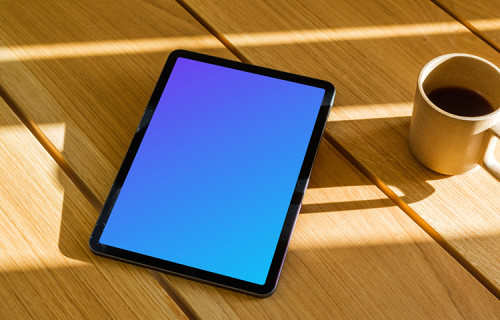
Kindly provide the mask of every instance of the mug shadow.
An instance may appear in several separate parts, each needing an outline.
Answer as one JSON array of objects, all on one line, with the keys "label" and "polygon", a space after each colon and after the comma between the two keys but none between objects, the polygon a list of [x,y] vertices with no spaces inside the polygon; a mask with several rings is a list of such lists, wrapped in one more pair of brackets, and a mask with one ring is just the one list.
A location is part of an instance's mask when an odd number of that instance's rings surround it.
[{"label": "mug shadow", "polygon": [[[168,52],[140,52],[132,54],[79,57],[68,59],[31,60],[21,62],[24,68],[43,77],[43,93],[52,94],[57,98],[52,107],[43,112],[31,112],[30,116],[36,124],[56,122],[65,124],[64,145],[63,155],[100,202],[104,201],[151,93],[147,88],[153,88],[159,72],[158,66],[163,65]],[[307,66],[308,75],[335,80],[341,90],[349,95],[343,98],[351,103],[388,103],[408,100],[414,88],[414,78],[421,66],[418,61],[409,61],[405,55],[393,55],[402,47],[411,48],[429,38],[440,40],[448,39],[449,35],[438,35],[394,37],[389,36],[373,39],[343,40],[281,45],[271,43],[256,47],[243,47],[242,54],[251,57],[256,49],[263,55],[269,50],[289,52],[289,58],[266,62],[261,64],[296,73],[304,73],[304,66],[299,63],[289,63],[309,56],[311,47],[319,47],[333,54],[317,56],[317,62]],[[407,135],[408,117],[338,121],[328,123],[326,133],[333,137],[338,137],[344,146],[361,146],[369,151],[354,155],[363,163],[367,161],[377,161],[394,172],[385,183],[401,191],[399,195],[407,203],[417,202],[431,195],[435,190],[427,181],[447,177],[427,171],[414,160],[403,162],[397,154],[409,152],[401,137]],[[303,212],[323,212],[331,210],[352,210],[393,206],[392,200],[384,199],[360,199],[347,202],[303,205]],[[99,215],[96,211],[92,216],[94,222],[85,229],[75,229],[74,222],[78,217],[71,213],[63,214],[59,244],[61,250],[70,256],[79,256],[64,245],[65,239],[73,237],[75,233],[82,232],[86,235],[81,239],[86,246],[93,224]],[[153,17],[165,30],[187,38],[198,36],[204,29],[180,18],[183,8],[176,6],[178,10],[163,10],[180,24],[171,30],[161,15]],[[314,171],[309,188],[320,188],[336,186],[354,186],[350,181],[338,181],[334,184],[320,179],[321,173]],[[135,31],[133,23],[110,38],[130,39],[143,38],[144,35],[131,34]],[[234,58],[225,48],[204,48],[201,43],[198,51],[223,57]],[[75,32],[76,37],[65,39],[38,40],[42,43],[77,43],[86,39],[81,33]],[[395,94],[391,95],[373,89],[372,82],[388,82]],[[385,145],[401,144],[386,150],[378,150],[369,143],[369,139],[382,139]],[[89,31],[89,39],[96,42],[110,40],[109,35]],[[84,92],[72,99],[60,94],[61,82],[68,93]],[[114,25],[113,20],[97,20],[95,27],[102,23],[103,29]],[[367,57],[364,53],[374,47],[381,48],[379,54]],[[423,62],[436,53],[430,52],[419,58]],[[148,15],[151,8],[141,7],[141,14]],[[17,39],[15,31],[7,30],[11,39]],[[377,59],[386,60],[390,55],[392,63],[388,65]],[[356,129],[364,126],[370,127],[369,133]],[[354,74],[360,79],[370,79],[370,82],[355,81]],[[349,64],[341,62],[354,60],[364,63]],[[122,12],[126,15],[136,18],[137,13]],[[46,22],[49,26],[56,28],[58,24]],[[70,16],[78,16],[77,12],[71,11]],[[166,37],[162,30],[157,36]],[[258,64],[257,57],[251,61]],[[371,182],[360,182],[366,186]],[[396,135],[398,139],[388,139]]]},{"label": "mug shadow", "polygon": [[[76,102],[64,94],[58,97],[62,112],[56,114],[49,109],[30,114],[35,123],[61,122],[66,124],[63,154],[99,200],[104,201],[151,93],[146,88],[153,88],[158,72],[157,66],[162,65],[168,51],[151,54],[80,58],[72,58],[62,64],[60,60],[23,62],[27,69],[49,78],[60,79],[67,92],[84,92]],[[326,294],[335,297],[355,297],[361,301],[373,301],[384,306],[392,302],[396,305],[407,303],[408,290],[401,290],[413,286],[403,281],[410,270],[419,273],[418,268],[403,269],[399,266],[411,266],[414,256],[408,255],[396,244],[375,246],[303,249],[313,253],[315,257],[305,256],[311,264],[330,264],[326,269],[333,275],[327,282],[317,284],[312,291],[293,290],[303,274],[310,272],[306,267],[294,275],[290,267],[303,264],[300,250],[291,250],[276,297],[286,294],[296,297],[290,301],[308,299],[314,306],[315,290],[319,288]],[[58,246],[61,253],[69,258],[87,262],[105,264],[104,258],[94,257],[88,247],[88,240],[99,213],[97,209],[83,202],[79,191],[70,191],[75,189],[61,171],[60,183],[65,190]],[[372,150],[368,153],[361,154],[360,161],[377,161],[387,164],[392,171],[408,173],[406,175],[396,174],[384,182],[400,190],[405,202],[410,203],[424,199],[436,191],[427,181],[446,178],[422,167],[414,160],[404,163],[390,151]],[[383,139],[385,144],[399,143],[397,152],[409,152],[401,139],[388,139],[394,135],[406,135],[409,117],[336,121],[328,124],[328,130],[333,137],[343,135],[342,129],[367,125],[373,128],[373,138],[363,134],[345,137],[345,145],[358,145],[375,150],[367,141],[372,138]],[[327,77],[352,85],[346,91],[355,92],[359,85],[352,75],[359,74],[361,79],[386,74],[380,71],[384,63],[367,73],[364,63],[348,64],[340,62],[352,61],[351,41],[340,42],[337,52],[345,52],[334,59],[325,55],[318,58],[320,63],[312,65],[310,75],[325,78],[325,69],[335,70],[336,74]],[[28,282],[37,283],[39,278],[64,276],[61,281],[72,282],[84,269],[60,269],[1,272],[0,277],[16,287]],[[388,207],[395,205],[386,198],[365,200],[360,196],[359,200],[303,205],[303,213],[313,213]],[[415,61],[403,69],[406,74],[400,75],[399,65],[408,65],[407,57],[400,54],[391,66],[390,74],[397,74],[397,79],[376,79],[393,83],[396,100],[406,101],[408,96],[398,95],[414,85],[409,83],[420,66]],[[371,57],[376,63],[376,59],[391,59],[390,51],[399,52],[399,48],[412,47],[415,38],[408,37],[400,41],[393,40],[358,41],[359,52],[371,52],[374,47],[382,49]],[[343,179],[341,175],[334,181],[323,180],[321,171],[314,170],[309,188],[367,185],[371,183]],[[266,305],[266,301],[242,295],[235,295],[229,291],[203,285],[210,294],[221,295],[227,300],[238,299],[245,303]],[[302,61],[303,56],[311,55],[310,45],[304,44],[303,51],[296,51],[291,61]],[[191,30],[188,23],[173,15],[172,19],[179,30]],[[224,49],[204,49],[199,51],[220,56],[229,56]],[[49,91],[58,92],[60,88],[57,83],[45,82]],[[112,30],[105,25],[94,24],[88,28],[92,36],[91,28]],[[296,68],[287,70],[303,74],[304,68],[298,62]],[[350,102],[367,103],[361,94],[359,98],[351,97]],[[423,61],[437,54],[431,50],[419,59]],[[115,97],[126,94],[127,103],[117,102]],[[389,300],[381,293],[389,289],[392,298],[400,301]],[[71,42],[79,39],[50,39],[47,43],[56,41]],[[427,282],[413,284],[426,292]],[[381,94],[375,98],[379,102],[391,102]],[[114,40],[116,35],[105,39],[92,37],[91,41]],[[352,311],[352,305],[343,305],[339,308],[347,312]],[[110,269],[119,268],[120,263],[109,261]],[[370,91],[369,83],[364,83],[359,91]],[[281,52],[294,52],[289,46],[281,46]],[[379,264],[375,261],[391,261],[398,260],[396,264]],[[323,53],[333,51],[331,47],[321,45]],[[108,10],[102,10],[103,20],[109,19]],[[330,306],[334,306],[344,299],[332,299]],[[22,10],[22,16],[39,10]],[[463,242],[480,241],[484,239],[463,239]],[[164,25],[158,24],[153,30],[163,30]],[[146,56],[149,63],[136,63]],[[327,261],[322,258],[326,256],[338,257]],[[368,281],[360,288],[359,279]],[[492,243],[498,243],[498,237],[491,237]],[[442,272],[437,278],[445,278],[447,272]],[[443,41],[450,42],[449,36],[443,37]],[[148,15],[148,23],[156,21]],[[467,306],[468,311],[475,310],[474,306]],[[97,127],[90,119],[100,122]],[[158,18],[157,14],[156,22],[169,19]],[[121,124],[110,127],[109,122]],[[366,61],[356,56],[354,60]],[[61,34],[54,31],[54,38]],[[294,312],[288,306],[290,316]],[[407,317],[415,317],[412,311]],[[82,141],[82,130],[86,135]],[[376,282],[383,277],[386,281]],[[17,38],[15,31],[11,37]],[[134,29],[132,23],[128,30]]]},{"label": "mug shadow", "polygon": [[[347,126],[353,127],[362,126],[371,130],[369,139],[360,134],[348,136],[347,144],[360,146],[377,161],[384,164],[384,170],[389,169],[395,173],[391,175],[391,180],[383,181],[388,185],[393,188],[403,201],[408,204],[422,200],[434,193],[435,189],[427,181],[441,179],[448,177],[427,169],[418,163],[410,153],[407,144],[402,142],[407,141],[407,134],[409,126],[409,117],[396,117],[392,118],[384,118],[329,122],[313,168],[308,189],[366,186],[374,186],[371,182],[355,169],[362,178],[354,180],[341,175],[334,178],[323,179],[324,169],[336,171],[336,161],[331,163],[321,158],[328,148],[332,148],[328,142],[329,136],[334,136],[336,132],[343,132]],[[72,210],[63,210],[59,243],[59,248],[63,254],[74,259],[85,260],[87,255],[66,244],[69,238],[78,237],[81,242],[87,244],[94,225],[99,215],[99,208],[101,208],[127,149],[128,145],[124,143],[113,150],[114,154],[112,158],[112,172],[102,176],[97,197],[97,209],[92,209],[91,218],[85,225],[75,223],[80,217]],[[301,213],[306,214],[339,211],[349,211],[397,206],[392,200],[384,196],[379,199],[364,199],[361,193],[359,199],[322,203],[306,203],[302,205]],[[371,138],[381,140],[385,144],[391,144],[392,153],[377,149],[368,142]],[[65,144],[79,144],[72,137],[78,137],[77,132],[71,132],[78,129],[71,126],[66,126],[66,137],[71,137]],[[135,125],[128,125],[124,132],[121,141],[131,141],[135,131]],[[71,195],[65,195],[65,204],[72,204]],[[402,158],[410,160],[402,162]],[[136,119],[140,118],[139,111]]]},{"label": "mug shadow", "polygon": [[[401,200],[408,204],[423,200],[434,193],[436,189],[428,182],[433,180],[444,179],[450,176],[437,173],[424,167],[414,158],[409,149],[407,141],[410,117],[393,117],[391,118],[384,118],[353,120],[331,121],[327,124],[322,144],[329,143],[333,146],[338,144],[337,139],[342,138],[342,145],[359,147],[345,148],[358,153],[353,156],[363,164],[365,159],[371,162],[371,168],[389,171],[389,179],[382,181],[396,193]],[[303,205],[301,213],[311,213],[346,210],[354,210],[395,206],[394,202],[388,198],[376,199],[329,203]],[[327,188],[343,186],[353,186],[352,181],[344,180],[320,179],[322,172],[315,170],[316,163],[311,176],[309,188]],[[347,131],[349,127],[351,133],[354,127],[370,128],[368,133],[347,136],[342,133]],[[377,150],[377,145],[386,145],[391,147],[386,150]],[[368,179],[363,179],[365,185],[373,185]],[[370,144],[370,140],[378,140],[376,144]],[[373,163],[379,163],[379,166],[373,166]],[[372,172],[376,177],[378,172]],[[340,137],[335,137],[337,132]],[[332,184],[333,180],[337,183]]]},{"label": "mug shadow", "polygon": [[[368,119],[333,121],[327,123],[326,140],[337,139],[338,134],[346,150],[364,166],[368,167],[370,172],[377,177],[384,177],[383,183],[389,186],[404,202],[408,204],[420,201],[434,193],[435,189],[428,181],[445,179],[450,176],[432,171],[419,163],[411,153],[408,144],[408,138],[410,119],[409,115],[404,117],[395,117]],[[363,132],[358,132],[354,128],[365,128]],[[355,133],[348,135],[342,133],[347,131]],[[380,150],[379,146],[387,146]],[[374,140],[377,143],[369,143]]]},{"label": "mug shadow", "polygon": [[[105,185],[101,189],[101,193],[97,195],[97,200],[89,211],[86,217],[81,217],[79,212],[70,208],[75,206],[72,194],[65,194],[64,206],[59,239],[59,247],[62,253],[68,257],[84,261],[88,261],[87,255],[89,238],[112,183],[114,179],[107,179],[100,182]],[[334,193],[336,187],[343,188],[366,186],[373,186],[373,184],[354,168],[348,170],[356,170],[359,178],[355,179],[341,174],[335,174],[335,170],[344,171],[347,160],[338,154],[342,161],[336,158],[331,161],[325,159],[327,152],[339,152],[323,139],[313,168],[308,189],[331,188]],[[407,203],[418,201],[433,193],[435,189],[427,183],[427,179],[437,179],[446,177],[421,167],[415,160],[406,167],[401,167],[401,163],[397,161],[397,157],[391,157],[386,154],[382,153],[382,159],[386,164],[395,166],[397,170],[422,170],[427,174],[417,174],[423,179],[404,179],[396,177],[392,180],[387,182],[390,186],[394,186],[403,192],[401,199]],[[365,199],[361,192],[357,199],[324,203],[306,203],[302,205],[301,213],[306,214],[339,211],[349,211],[396,206],[394,202],[383,195],[378,199]],[[406,129],[407,118],[395,118],[393,119],[381,119],[359,120],[348,125],[367,125],[379,129],[373,131],[374,137],[380,139],[387,136],[389,132]],[[113,178],[117,171],[126,152],[126,145],[115,151],[115,158]],[[85,244],[84,251],[71,245],[73,238],[78,238],[78,242]],[[130,141],[135,133],[135,126],[129,126],[126,140]],[[340,130],[343,123],[352,121],[328,123]],[[66,136],[76,136],[71,133],[72,126],[66,128]],[[324,177],[326,169],[332,172],[328,178]],[[416,188],[420,190],[418,198],[413,195]],[[63,186],[68,183],[68,179],[60,179]],[[356,143],[364,143],[365,139],[360,138]],[[400,152],[410,152],[404,149]]]}]

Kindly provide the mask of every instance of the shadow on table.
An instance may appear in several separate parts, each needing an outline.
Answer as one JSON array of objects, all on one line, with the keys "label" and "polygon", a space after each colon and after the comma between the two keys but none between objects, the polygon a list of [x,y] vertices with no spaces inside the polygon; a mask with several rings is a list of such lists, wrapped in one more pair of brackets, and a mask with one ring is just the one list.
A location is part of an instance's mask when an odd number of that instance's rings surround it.
[{"label": "shadow on table", "polygon": [[[255,317],[260,318],[318,319],[334,315],[343,315],[342,318],[357,319],[367,318],[367,311],[371,317],[378,318],[459,318],[468,313],[471,318],[483,318],[485,313],[493,317],[499,303],[495,297],[433,241],[425,242],[414,242],[409,234],[401,232],[397,241],[377,244],[360,244],[342,244],[328,243],[325,237],[325,243],[311,241],[307,242],[309,246],[304,246],[296,237],[292,241],[276,291],[270,298],[262,299],[240,294],[236,294],[231,291],[169,275],[165,277],[179,293],[200,312],[200,318],[212,318],[221,313],[228,314],[229,318],[246,318],[249,310],[255,310]],[[475,238],[474,241],[496,243],[500,239],[498,235]],[[332,229],[330,240],[339,239],[344,240],[343,230]],[[295,234],[303,232],[299,221]],[[462,302],[459,304],[452,303],[458,299]],[[382,223],[381,234],[385,231]],[[462,239],[465,243],[471,239]],[[351,236],[356,237],[355,231]]]},{"label": "shadow on table", "polygon": [[[456,281],[476,282],[453,261],[442,263],[440,259],[452,260],[434,243],[418,243],[414,250],[403,244],[330,246],[295,249],[291,247],[278,290],[272,298],[263,300],[169,276],[169,280],[185,290],[200,291],[243,305],[258,305],[259,310],[277,303],[283,305],[283,313],[295,318],[293,303],[303,303],[311,313],[325,314],[353,314],[366,317],[361,311],[383,309],[395,312],[391,318],[414,317],[419,311],[430,316],[425,309],[430,305],[445,306],[442,294],[453,291],[452,301],[456,301],[456,295],[463,297],[457,307],[475,312],[478,303],[486,303],[480,294],[475,295],[473,290],[463,293],[462,288],[477,288],[478,284],[467,286]],[[168,51],[154,53],[60,58],[1,63],[3,68],[16,64],[12,69],[17,78],[26,75],[38,81],[19,82],[17,100],[24,103],[23,110],[33,122],[40,125],[58,123],[65,124],[63,155],[99,200],[103,202],[129,144],[156,80]],[[317,63],[308,65],[308,75],[329,79],[351,95],[341,101],[354,103],[406,101],[412,97],[416,74],[425,61],[443,52],[433,49],[423,53],[416,61],[401,53],[401,48],[420,48],[431,40],[461,43],[464,34],[407,36],[400,40],[396,37],[349,41],[332,41],[333,47],[326,41],[317,44],[316,52],[308,43],[264,46],[243,49],[242,54],[249,57],[252,50],[258,50],[253,63],[275,67],[292,72],[305,73],[303,59],[312,55]],[[360,162],[377,161],[394,172],[407,172],[406,176],[392,175],[385,183],[400,190],[402,199],[407,203],[418,202],[436,191],[427,181],[446,178],[421,167],[415,160],[405,162],[387,150],[376,150],[370,139],[381,139],[387,144],[398,143],[397,150],[407,153],[406,139],[400,137],[407,134],[409,118],[391,118],[338,121],[328,124],[327,131],[345,146],[355,144],[375,150],[355,156]],[[109,266],[110,273],[119,263],[93,256],[88,247],[88,240],[100,212],[89,205],[65,174],[60,171],[60,183],[65,192],[62,207],[58,249],[66,258]],[[34,290],[29,284],[41,284],[40,279],[54,279],[61,282],[61,287],[81,277],[90,268],[83,267],[67,268],[48,268],[0,272],[2,300],[12,303],[3,308],[18,308],[11,294],[16,290]],[[332,171],[329,179],[324,179],[317,160],[309,188],[314,189],[344,187],[372,186],[358,171],[359,180],[343,174],[342,161],[331,162],[325,157],[322,166]],[[305,204],[302,213],[362,210],[394,206],[393,202],[383,196],[379,199],[365,199],[361,193],[358,198],[319,204]],[[95,10],[105,17],[101,20],[95,18],[85,30],[89,32],[79,39],[78,28],[72,29],[77,38],[60,39],[56,31],[53,36],[58,43],[93,42],[98,46],[117,40],[117,35],[112,33],[118,27],[112,23],[99,25],[99,21],[109,21],[108,10]],[[492,243],[492,249],[500,238],[495,235],[454,240],[458,243]],[[62,19],[72,20],[78,10],[72,8],[73,15],[61,16],[58,10],[45,10],[49,19],[41,22],[60,30],[60,26],[50,23],[50,11]],[[174,12],[172,19],[181,33],[194,29]],[[41,292],[33,303],[46,303],[48,297],[59,298],[58,292]],[[393,94],[378,93],[371,83],[387,83]],[[92,28],[109,31],[103,39],[89,38]],[[225,49],[203,49],[198,51],[221,56],[230,56]],[[267,47],[272,47],[278,59],[265,64]],[[139,24],[167,21],[157,13]],[[34,86],[35,97],[28,97],[21,88]],[[317,305],[318,295],[328,296],[328,303]],[[132,14],[128,22],[137,21],[134,13],[121,9],[121,14]],[[160,35],[164,25],[159,24],[153,28]],[[436,283],[449,290],[435,291]],[[20,16],[37,10],[19,10]],[[131,33],[141,29],[130,26],[126,30]],[[17,39],[17,30],[12,29],[11,39]],[[355,128],[370,127],[369,134]],[[322,266],[312,272],[310,266]],[[417,301],[409,307],[408,300]],[[62,26],[67,20],[57,20]],[[214,303],[207,306],[214,308],[219,304]],[[80,93],[72,97],[68,92]],[[330,54],[316,55],[317,51]],[[83,281],[82,286],[93,286]],[[282,299],[291,303],[275,302]],[[400,305],[408,308],[392,308]]]},{"label": "shadow on table", "polygon": [[[5,271],[9,266],[4,264],[0,274],[0,296],[2,300],[2,319],[31,319],[35,318],[88,319],[119,318],[125,315],[135,318],[147,318],[152,316],[148,313],[167,314],[172,306],[169,298],[147,272],[141,272],[119,262],[97,258],[90,261],[75,263],[71,266],[50,266],[31,268],[16,267],[15,269]],[[143,289],[140,293],[136,294],[138,288]],[[127,296],[128,293],[135,293],[131,296]]]},{"label": "shadow on table", "polygon": [[[339,137],[346,140],[346,144],[356,144],[367,150],[366,154],[371,155],[375,154],[378,159],[370,159],[370,161],[380,161],[383,165],[385,170],[393,171],[392,179],[384,182],[394,189],[405,203],[410,204],[424,199],[435,191],[428,181],[446,178],[447,176],[435,173],[422,166],[411,156],[406,142],[409,123],[409,117],[396,117],[392,118],[384,118],[329,122],[313,170],[308,189],[312,191],[316,189],[329,188],[329,192],[334,193],[342,189],[351,194],[357,194],[357,198],[350,195],[349,199],[329,202],[303,204],[301,213],[314,213],[340,211],[351,211],[395,206],[395,203],[380,192],[380,197],[375,199],[367,199],[362,191],[362,186],[377,188],[327,142],[330,137],[346,132],[346,126],[371,128],[369,134],[369,138],[364,137],[364,134],[343,136]],[[65,245],[67,239],[73,237],[79,237],[79,241],[87,245],[89,236],[99,214],[95,209],[84,230],[73,222],[83,218],[76,211],[64,210],[62,218],[59,245],[61,252],[70,258],[83,259],[85,255],[73,251],[74,247]],[[116,173],[126,150],[125,144],[114,151],[114,158],[119,159],[112,164],[113,170],[103,182],[109,187],[99,187],[100,192],[98,200],[101,206]],[[396,148],[400,154],[391,154],[382,150],[375,150],[376,146],[370,143],[370,139],[379,139],[378,145],[392,143],[392,149]],[[124,140],[130,141],[134,133],[135,126],[129,126],[128,134],[129,138]],[[409,161],[400,161],[404,157]],[[70,130],[66,135],[72,135]],[[363,163],[362,155],[359,161]],[[355,190],[361,186],[361,191]],[[71,198],[64,202],[69,203]]]},{"label": "shadow on table", "polygon": [[[328,192],[332,194],[332,198],[337,199],[333,202],[304,204],[300,213],[313,213],[339,211],[351,211],[395,206],[394,202],[380,192],[380,197],[368,200],[362,190],[364,186],[378,191],[375,186],[341,155],[325,141],[322,141],[312,173],[308,193],[324,188],[329,188]],[[64,255],[80,260],[85,259],[85,254],[74,250],[73,241],[67,241],[78,236],[78,241],[86,246],[91,232],[99,214],[98,208],[84,214],[77,210],[63,210],[59,243],[59,248]],[[411,198],[414,202],[419,200],[406,195],[417,187],[425,192],[419,192],[426,196],[433,193],[434,189],[426,182],[427,179],[445,177],[428,171],[428,175],[423,175],[423,180],[396,180],[388,182],[391,186],[395,186],[405,194],[401,198],[408,203]],[[388,132],[405,130],[406,118],[387,119],[362,120],[352,125],[365,125],[369,121],[371,126],[378,126],[384,129],[377,133],[378,137],[388,136]],[[73,200],[66,194],[64,204],[71,207]],[[389,166],[392,160],[382,155]],[[104,190],[100,197],[106,196],[109,187]],[[135,133],[131,127],[129,131],[130,138]],[[400,166],[395,170],[409,170]],[[126,148],[121,148],[122,158]],[[416,162],[408,165],[421,166]],[[86,224],[75,223],[84,220]],[[342,194],[346,194],[346,199],[342,199]],[[117,172],[119,163],[114,167]],[[422,170],[428,170],[424,168],[416,168]],[[112,181],[106,183],[111,185]]]},{"label": "shadow on table", "polygon": [[[61,122],[65,127],[62,152],[69,164],[100,202],[104,201],[149,98],[161,68],[169,50],[148,51],[144,41],[156,37],[168,44],[169,39],[161,30],[168,30],[182,38],[178,43],[189,43],[191,37],[196,38],[204,29],[195,22],[183,21],[184,10],[177,5],[161,4],[161,10],[157,12],[150,6],[139,6],[137,12],[131,12],[111,2],[105,2],[102,10],[86,8],[96,17],[87,29],[76,26],[61,39],[61,28],[65,23],[58,10],[48,10],[41,1],[36,5],[48,15],[32,20],[56,32],[50,33],[50,40],[45,40],[35,33],[25,39],[18,37],[18,30],[5,29],[5,39],[36,55],[38,51],[29,46],[38,43],[48,44],[48,52],[53,49],[51,56],[3,63],[1,68],[9,68],[21,80],[19,86],[12,88],[23,110],[33,122],[39,125]],[[397,34],[398,24],[383,27],[383,33],[375,37],[363,35],[353,38],[307,38],[311,30],[267,30],[282,32],[285,42],[258,42],[265,34],[250,35],[253,40],[239,47],[240,52],[254,63],[331,80],[338,86],[340,103],[362,104],[367,102],[381,104],[408,100],[412,98],[416,76],[422,65],[442,49],[425,50],[416,58],[403,53],[401,48],[418,49],[426,42],[449,43],[456,40],[460,44],[465,35],[444,30],[442,34]],[[327,124],[327,132],[346,147],[352,144],[374,149],[369,139],[383,139],[385,144],[401,143],[396,148],[398,152],[407,152],[406,141],[400,137],[407,134],[408,118],[385,118],[342,121]],[[444,177],[421,168],[418,164],[401,161],[394,152],[386,150],[372,150],[355,156],[360,162],[377,161],[395,172],[408,172],[408,176],[392,175],[385,183],[400,190],[402,199],[408,203],[419,201],[431,195],[435,190],[427,181]],[[99,213],[81,213],[65,209],[71,201],[70,195],[65,196],[59,243],[60,252],[72,258],[86,259],[67,242],[75,236],[86,250],[89,236]],[[318,212],[380,208],[395,205],[385,197],[366,200],[361,195],[359,199],[303,206],[303,212]],[[326,188],[344,186],[372,185],[367,179],[354,182],[349,179],[323,180],[316,164],[309,188]],[[232,57],[227,49],[202,42],[194,50],[225,57]],[[342,22],[335,19],[323,19],[324,31],[328,34],[328,29],[342,33]],[[64,7],[68,14],[64,19],[79,18],[81,13],[68,2]],[[109,18],[107,6],[119,10],[123,15],[119,20]],[[149,17],[148,22],[159,26],[145,30],[134,26],[145,26],[141,17]],[[81,214],[90,217],[91,222],[82,227],[75,223],[82,218]],[[359,31],[376,31],[376,26],[366,26],[362,18]],[[36,98],[26,96],[23,87],[33,88]],[[13,10],[20,17],[26,13],[17,3]],[[117,54],[116,43],[130,51],[124,54]],[[171,29],[163,15],[171,17],[176,26]],[[374,88],[373,83],[382,83],[387,87],[384,91]],[[328,164],[333,171],[338,170],[334,164]],[[70,49],[69,57],[65,53],[61,49]],[[432,22],[422,16],[422,23]],[[85,55],[89,50],[98,54]],[[404,29],[412,30],[413,26],[409,25]],[[120,21],[123,29],[116,27]],[[358,130],[365,127],[372,131]],[[49,3],[48,8],[53,9],[53,4]],[[396,134],[398,139],[389,139]],[[50,132],[45,131],[51,141]]]},{"label": "shadow on table", "polygon": [[[390,187],[400,199],[409,204],[423,200],[436,191],[429,181],[444,179],[450,176],[437,173],[421,165],[413,156],[410,151],[407,143],[410,117],[394,117],[390,118],[384,118],[353,120],[331,121],[327,124],[323,143],[330,142],[336,146],[338,140],[342,141],[341,149],[348,149],[341,152],[349,152],[361,165],[370,164],[370,172],[377,177],[384,177],[382,182]],[[303,212],[312,212],[336,210],[347,210],[363,209],[390,206],[396,205],[389,199],[368,200],[352,201],[344,204],[336,203],[317,205],[303,205]],[[330,188],[333,180],[325,181],[316,177],[322,174],[313,170],[309,188]],[[353,184],[348,180],[338,182],[335,186],[347,186]],[[387,146],[387,149],[378,149],[378,146]],[[355,128],[365,128],[362,133]],[[366,179],[366,184],[373,184]]]},{"label": "shadow on table", "polygon": [[[208,318],[214,318],[216,314],[234,314],[247,319],[249,309],[256,308],[255,318],[260,318],[262,312],[272,318],[320,318],[326,314],[336,314],[353,315],[349,318],[364,318],[363,314],[369,310],[372,315],[382,312],[389,312],[382,318],[413,318],[417,315],[430,315],[423,318],[432,318],[440,308],[446,316],[454,318],[457,311],[453,306],[466,312],[479,313],[473,318],[480,319],[484,312],[497,309],[498,301],[464,269],[433,242],[415,242],[401,243],[401,238],[394,243],[387,242],[376,245],[345,244],[341,245],[314,243],[310,248],[294,246],[295,238],[286,259],[276,292],[270,298],[262,299],[166,274],[162,276],[192,308]],[[51,313],[60,309],[78,313],[84,308],[89,308],[88,312],[94,315],[107,314],[105,309],[97,308],[103,304],[121,301],[123,287],[138,274],[136,269],[125,266],[123,262],[113,261],[98,257],[89,257],[87,248],[78,248],[79,243],[67,248],[63,242],[60,246],[64,254],[91,264],[71,267],[49,267],[0,271],[0,296],[3,302],[2,314],[8,318],[9,311],[17,315],[25,311],[32,316],[42,312],[48,312],[47,301],[60,301],[49,308]],[[474,238],[477,242],[498,243],[500,239],[499,235]],[[89,227],[75,227],[74,231],[83,234],[88,233]],[[332,234],[342,238],[341,230],[332,230]],[[458,244],[472,239],[455,240]],[[76,237],[75,241],[81,242],[87,240]],[[461,304],[450,303],[460,298]],[[102,286],[109,286],[109,290],[103,290]]]}]

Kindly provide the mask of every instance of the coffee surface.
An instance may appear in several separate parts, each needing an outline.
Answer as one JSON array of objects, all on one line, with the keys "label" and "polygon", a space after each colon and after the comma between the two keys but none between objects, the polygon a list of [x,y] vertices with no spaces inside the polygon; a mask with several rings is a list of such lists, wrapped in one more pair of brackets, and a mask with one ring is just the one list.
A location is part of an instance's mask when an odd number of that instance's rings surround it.
[{"label": "coffee surface", "polygon": [[443,87],[431,91],[427,95],[432,102],[441,109],[449,113],[460,116],[475,117],[486,115],[494,111],[495,110],[486,98],[476,91],[461,87]]}]

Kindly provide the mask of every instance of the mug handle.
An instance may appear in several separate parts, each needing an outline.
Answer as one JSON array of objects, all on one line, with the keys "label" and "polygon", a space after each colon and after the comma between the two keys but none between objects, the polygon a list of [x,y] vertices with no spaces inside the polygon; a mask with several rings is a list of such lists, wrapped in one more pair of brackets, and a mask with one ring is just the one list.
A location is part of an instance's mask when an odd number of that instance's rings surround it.
[{"label": "mug handle", "polygon": [[500,162],[496,159],[494,155],[495,149],[497,142],[500,137],[500,123],[497,123],[496,125],[489,129],[492,135],[489,140],[484,157],[483,163],[488,170],[493,175],[500,181]]}]

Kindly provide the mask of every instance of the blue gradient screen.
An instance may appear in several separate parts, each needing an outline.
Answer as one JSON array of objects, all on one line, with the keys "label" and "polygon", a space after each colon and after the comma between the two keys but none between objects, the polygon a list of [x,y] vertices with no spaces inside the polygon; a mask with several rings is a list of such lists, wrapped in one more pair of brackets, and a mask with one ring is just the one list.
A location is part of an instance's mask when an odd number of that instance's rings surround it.
[{"label": "blue gradient screen", "polygon": [[101,236],[100,243],[126,250],[262,285],[266,279],[325,91],[319,88],[184,58],[178,58]]}]

